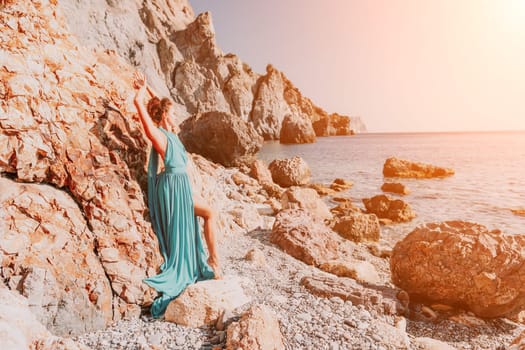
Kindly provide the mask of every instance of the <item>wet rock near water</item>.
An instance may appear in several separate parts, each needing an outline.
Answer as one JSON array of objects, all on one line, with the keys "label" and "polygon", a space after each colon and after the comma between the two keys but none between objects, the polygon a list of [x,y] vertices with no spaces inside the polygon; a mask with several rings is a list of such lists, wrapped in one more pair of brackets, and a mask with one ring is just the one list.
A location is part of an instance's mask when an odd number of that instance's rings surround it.
[{"label": "wet rock near water", "polygon": [[357,242],[374,241],[378,241],[380,237],[380,227],[378,219],[375,214],[365,214],[355,211],[343,216],[338,217],[332,229],[345,238]]},{"label": "wet rock near water", "polygon": [[332,114],[323,116],[320,119],[313,122],[312,125],[314,129],[317,136],[335,136],[352,135],[355,133],[350,124],[350,117],[337,114],[336,112]]},{"label": "wet rock near water", "polygon": [[321,199],[314,189],[304,188],[293,186],[286,190],[282,195],[281,199],[282,209],[303,209],[309,212],[313,216],[322,220],[327,219],[331,219],[332,215],[327,205]]},{"label": "wet rock near water", "polygon": [[406,195],[410,193],[409,189],[403,184],[399,183],[393,183],[387,182],[389,183],[384,183],[380,189],[384,192],[388,192],[397,194],[402,195]]},{"label": "wet rock near water", "polygon": [[409,204],[399,199],[393,199],[386,195],[377,195],[371,198],[366,198],[362,200],[367,212],[375,214],[380,219],[385,219],[390,220],[393,222],[406,222],[412,220],[416,216]]},{"label": "wet rock near water", "polygon": [[308,119],[297,116],[287,115],[283,120],[279,137],[280,143],[287,144],[295,144],[314,143],[316,140],[316,136],[310,120]]},{"label": "wet rock near water", "polygon": [[445,168],[423,163],[409,161],[391,157],[386,160],[383,169],[383,175],[386,177],[417,178],[425,178],[444,177],[454,175],[454,170],[449,168]]}]

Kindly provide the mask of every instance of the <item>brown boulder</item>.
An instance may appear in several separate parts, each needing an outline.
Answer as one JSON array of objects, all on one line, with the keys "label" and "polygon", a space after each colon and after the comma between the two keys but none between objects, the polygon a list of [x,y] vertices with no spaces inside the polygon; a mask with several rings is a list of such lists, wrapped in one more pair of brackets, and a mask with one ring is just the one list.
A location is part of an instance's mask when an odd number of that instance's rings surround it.
[{"label": "brown boulder", "polygon": [[273,182],[272,176],[270,170],[269,170],[267,165],[261,160],[256,160],[250,164],[250,168],[249,175],[261,183],[268,182]]},{"label": "brown boulder", "polygon": [[334,260],[328,261],[320,265],[320,269],[340,277],[349,277],[361,283],[376,284],[380,282],[380,277],[374,265],[367,261],[360,261],[352,259],[348,259],[346,260]]},{"label": "brown boulder", "polygon": [[332,215],[329,209],[323,200],[319,196],[315,190],[308,188],[304,188],[293,186],[286,190],[283,194],[281,199],[282,209],[302,209],[306,210],[316,217],[322,219],[331,219]]},{"label": "brown boulder", "polygon": [[279,322],[273,311],[267,305],[253,305],[241,315],[240,320],[231,324],[227,329],[226,350],[276,350],[285,349],[283,336],[280,330]]},{"label": "brown boulder", "polygon": [[221,164],[225,166],[237,166],[250,163],[262,145],[263,139],[255,131],[252,126],[238,117],[224,112],[212,111],[213,112],[199,113],[185,120],[180,126],[181,130],[179,134],[181,140],[184,144],[188,152],[197,153],[213,161]]},{"label": "brown boulder", "polygon": [[338,218],[337,221],[333,227],[333,229],[343,237],[351,240],[355,242],[372,241],[378,241],[380,237],[380,227],[378,219],[375,214],[365,214],[355,211],[344,216]]},{"label": "brown boulder", "polygon": [[337,192],[346,190],[352,187],[353,185],[353,183],[349,181],[340,178],[336,178],[332,183],[330,186],[330,188]]},{"label": "brown boulder", "polygon": [[280,132],[280,143],[287,144],[293,144],[314,143],[316,140],[314,129],[313,131],[311,120],[297,116],[287,115],[283,120]]},{"label": "brown boulder", "polygon": [[311,175],[310,169],[307,163],[300,157],[295,156],[295,157],[288,159],[277,159],[271,162],[269,166],[273,181],[277,184],[284,187],[305,185],[309,183]]},{"label": "brown boulder", "polygon": [[308,187],[313,189],[321,196],[331,195],[336,193],[336,191],[332,189],[328,186],[323,184],[317,183],[311,183],[307,185]]},{"label": "brown boulder", "polygon": [[398,159],[394,157],[386,159],[383,169],[383,175],[386,177],[418,178],[423,178],[444,177],[453,175],[454,171],[453,169],[438,167],[433,165]]},{"label": "brown boulder", "polygon": [[342,239],[327,227],[319,220],[313,218],[307,211],[299,209],[288,209],[280,211],[277,216],[270,235],[270,241],[278,246],[288,254],[308,264],[317,266],[326,261],[338,258],[338,246]]},{"label": "brown boulder", "polygon": [[362,200],[368,213],[373,213],[380,219],[386,219],[391,220],[394,222],[406,222],[412,220],[416,216],[409,204],[399,199],[392,199],[385,195],[378,195],[371,198],[366,198]]},{"label": "brown boulder", "polygon": [[384,192],[388,192],[402,195],[406,195],[410,193],[410,192],[407,187],[403,184],[399,183],[384,183],[380,189]]},{"label": "brown boulder", "polygon": [[198,327],[215,324],[221,315],[226,311],[230,312],[243,305],[250,302],[250,298],[245,295],[240,283],[239,278],[231,276],[224,276],[224,278],[219,280],[210,280],[202,281],[189,285],[178,297],[171,301],[166,310],[164,320],[186,326],[194,327]]},{"label": "brown boulder", "polygon": [[525,278],[525,254],[522,248],[525,243],[525,236],[505,234],[497,230],[490,231],[484,226],[472,223],[459,221],[427,224],[416,228],[394,247],[390,262],[393,282],[416,299],[464,307],[469,309],[480,317],[496,317],[523,310],[525,306],[525,289],[522,282]]}]

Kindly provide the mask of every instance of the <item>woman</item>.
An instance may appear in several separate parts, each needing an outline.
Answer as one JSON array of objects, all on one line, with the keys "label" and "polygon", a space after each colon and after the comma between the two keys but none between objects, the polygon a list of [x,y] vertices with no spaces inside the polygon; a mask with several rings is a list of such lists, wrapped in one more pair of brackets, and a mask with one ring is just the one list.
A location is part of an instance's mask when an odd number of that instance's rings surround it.
[{"label": "woman", "polygon": [[[134,85],[138,89],[134,102],[139,114],[146,135],[152,143],[148,169],[148,202],[152,225],[159,242],[159,247],[164,259],[160,273],[143,281],[163,294],[155,299],[151,307],[152,316],[158,318],[163,315],[170,301],[179,295],[188,285],[200,280],[220,278],[219,266],[214,237],[215,213],[206,205],[192,196],[191,188],[186,170],[187,156],[184,147],[176,134],[180,131],[174,117],[173,102],[168,98],[159,99],[148,85],[143,74],[136,72]],[[207,260],[200,234],[197,216],[201,216],[205,219],[204,232],[210,256]],[[158,174],[158,158],[160,154],[165,168]],[[143,102],[147,91],[152,96],[146,107]]]}]

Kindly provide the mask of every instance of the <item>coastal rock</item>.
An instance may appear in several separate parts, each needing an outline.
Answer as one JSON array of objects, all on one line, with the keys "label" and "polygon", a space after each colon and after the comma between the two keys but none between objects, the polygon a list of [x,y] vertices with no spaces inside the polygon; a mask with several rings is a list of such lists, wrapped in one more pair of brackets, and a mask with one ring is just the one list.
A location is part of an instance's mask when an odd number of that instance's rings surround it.
[{"label": "coastal rock", "polygon": [[406,195],[410,193],[410,192],[407,187],[403,184],[399,183],[384,183],[380,189],[384,192],[388,192],[402,195]]},{"label": "coastal rock", "polygon": [[272,178],[275,183],[283,187],[297,186],[309,184],[311,172],[307,163],[300,157],[295,156],[295,157],[287,159],[276,159],[269,164],[269,169],[272,175]]},{"label": "coastal rock", "polygon": [[313,131],[311,120],[303,118],[297,116],[287,115],[283,120],[280,132],[280,143],[287,144],[293,144],[314,143],[316,140],[316,136],[314,130]]},{"label": "coastal rock", "polygon": [[[57,335],[76,335],[103,328],[112,321],[112,291],[100,261],[95,252],[95,236],[89,228],[77,204],[63,192],[46,185],[28,184],[20,184],[4,178],[0,178],[0,218],[0,251],[4,257],[0,269],[4,282],[12,289],[18,289],[28,300],[29,307],[41,323]],[[114,259],[119,260],[118,250]]]},{"label": "coastal rock", "polygon": [[250,163],[262,145],[262,139],[249,124],[238,117],[222,112],[213,111],[195,115],[181,123],[181,131],[179,135],[186,148],[190,152],[197,153],[213,161],[221,164],[225,166],[237,166]]},{"label": "coastal rock", "polygon": [[396,222],[406,222],[412,220],[416,216],[409,204],[399,199],[392,199],[385,195],[378,195],[371,198],[366,198],[362,200],[368,213],[373,213],[380,219],[387,219]]},{"label": "coastal rock", "polygon": [[370,310],[374,310],[380,313],[393,314],[401,313],[403,308],[394,296],[374,289],[364,287],[352,279],[343,277],[338,277],[327,275],[315,275],[311,276],[306,276],[301,279],[300,284],[306,288],[311,293],[319,297],[328,298],[337,297],[345,301],[349,300],[354,305],[361,305]]},{"label": "coastal rock", "polygon": [[349,277],[361,283],[376,284],[380,282],[380,277],[374,265],[366,261],[350,260],[332,260],[321,264],[319,268],[324,271],[328,272],[340,277]]},{"label": "coastal rock", "polygon": [[330,188],[330,186],[318,183],[311,183],[307,185],[308,187],[313,189],[321,196],[332,195],[336,193],[336,191]]},{"label": "coastal rock", "polygon": [[399,329],[383,321],[379,320],[372,320],[369,330],[370,334],[379,335],[380,341],[383,344],[394,348],[395,349],[411,349],[410,342],[408,335],[405,331]]},{"label": "coastal rock", "polygon": [[354,133],[350,126],[350,117],[337,114],[336,112],[332,114],[323,116],[318,120],[312,123],[313,128],[316,136],[334,136],[349,135],[353,135]]},{"label": "coastal rock", "polygon": [[525,291],[521,282],[525,277],[525,271],[522,267],[525,257],[521,248],[525,242],[525,236],[505,234],[497,230],[490,231],[484,226],[472,223],[459,221],[447,221],[449,222],[427,224],[416,228],[394,247],[390,263],[393,283],[409,293],[414,299],[452,305],[462,305],[481,317],[496,317],[523,310],[525,306]]},{"label": "coastal rock", "polygon": [[227,329],[226,350],[278,350],[285,349],[283,336],[282,336],[278,319],[270,308],[264,305],[253,305],[241,315],[239,322],[233,322]]},{"label": "coastal rock", "polygon": [[266,264],[266,259],[264,254],[260,249],[256,248],[251,248],[246,254],[244,258],[249,261],[251,261],[257,265],[258,266],[265,266]]},{"label": "coastal rock", "polygon": [[303,209],[309,211],[314,216],[321,219],[331,219],[332,215],[328,207],[321,199],[315,190],[308,188],[304,188],[293,186],[286,190],[283,194],[281,199],[282,209]]},{"label": "coastal rock", "polygon": [[345,238],[356,242],[371,241],[378,241],[380,237],[380,227],[378,219],[375,214],[365,214],[355,211],[344,216],[338,218],[332,229]]},{"label": "coastal rock", "polygon": [[353,185],[353,183],[344,179],[338,178],[336,178],[332,183],[330,186],[330,188],[337,192],[346,190],[352,187]]},{"label": "coastal rock", "polygon": [[30,309],[28,300],[15,291],[10,291],[0,282],[0,334],[2,334],[2,349],[27,349],[50,350],[58,349],[71,350],[89,350],[89,348],[66,338],[57,337],[50,333],[37,319]]},{"label": "coastal rock", "polygon": [[335,260],[338,256],[338,245],[341,240],[341,238],[327,227],[319,220],[315,219],[306,211],[299,209],[289,209],[280,211],[277,216],[270,235],[270,241],[278,246],[288,254],[308,264],[318,266],[322,263],[329,260]]},{"label": "coastal rock", "polygon": [[453,175],[454,171],[453,169],[438,167],[433,165],[403,160],[393,157],[386,159],[383,169],[383,175],[386,177],[417,178],[425,178],[444,177]]},{"label": "coastal rock", "polygon": [[338,205],[337,206],[330,209],[331,213],[337,218],[340,218],[346,216],[350,216],[354,214],[355,213],[362,213],[361,209],[356,206],[349,199],[342,202]]},{"label": "coastal rock", "polygon": [[234,276],[225,276],[220,280],[208,280],[202,281],[189,285],[178,297],[171,301],[166,310],[164,320],[186,326],[194,327],[198,327],[215,324],[222,313],[226,311],[232,311],[241,306],[250,302],[250,298],[245,295],[238,278]]},{"label": "coastal rock", "polygon": [[512,213],[519,216],[525,216],[525,209],[511,209]]}]

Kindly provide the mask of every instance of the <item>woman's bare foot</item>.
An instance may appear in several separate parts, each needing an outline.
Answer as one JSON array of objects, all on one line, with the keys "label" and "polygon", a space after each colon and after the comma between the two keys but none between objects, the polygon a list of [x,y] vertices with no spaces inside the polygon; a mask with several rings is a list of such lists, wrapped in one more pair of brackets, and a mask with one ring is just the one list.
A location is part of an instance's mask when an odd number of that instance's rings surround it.
[{"label": "woman's bare foot", "polygon": [[222,275],[220,269],[219,262],[218,264],[218,259],[213,257],[209,257],[207,261],[208,265],[211,267],[213,271],[215,276],[214,279],[222,279]]}]

